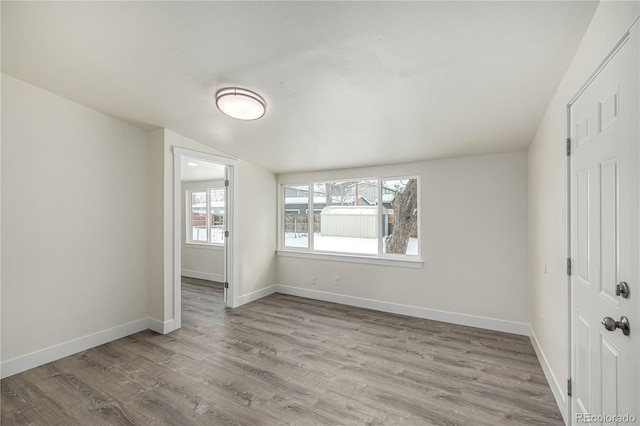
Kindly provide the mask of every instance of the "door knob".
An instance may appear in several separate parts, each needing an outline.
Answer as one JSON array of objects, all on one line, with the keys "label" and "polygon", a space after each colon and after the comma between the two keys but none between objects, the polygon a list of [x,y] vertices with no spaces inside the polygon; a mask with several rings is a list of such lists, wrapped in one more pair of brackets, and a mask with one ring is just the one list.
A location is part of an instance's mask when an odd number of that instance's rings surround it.
[{"label": "door knob", "polygon": [[630,294],[630,290],[629,285],[625,282],[623,281],[616,285],[616,295],[618,296],[622,296],[622,298],[628,298]]},{"label": "door knob", "polygon": [[622,330],[623,334],[626,336],[630,334],[630,324],[628,318],[624,316],[621,316],[619,321],[615,321],[612,317],[605,317],[601,322],[604,327],[609,331],[615,331],[617,327]]}]

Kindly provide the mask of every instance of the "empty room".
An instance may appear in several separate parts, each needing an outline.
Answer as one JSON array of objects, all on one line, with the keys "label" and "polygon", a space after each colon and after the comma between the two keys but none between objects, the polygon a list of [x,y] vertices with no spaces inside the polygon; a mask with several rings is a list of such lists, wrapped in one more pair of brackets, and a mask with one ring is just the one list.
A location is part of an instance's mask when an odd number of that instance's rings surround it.
[{"label": "empty room", "polygon": [[0,425],[527,425],[640,424],[640,64],[640,1],[289,1],[1,2],[0,281]]}]

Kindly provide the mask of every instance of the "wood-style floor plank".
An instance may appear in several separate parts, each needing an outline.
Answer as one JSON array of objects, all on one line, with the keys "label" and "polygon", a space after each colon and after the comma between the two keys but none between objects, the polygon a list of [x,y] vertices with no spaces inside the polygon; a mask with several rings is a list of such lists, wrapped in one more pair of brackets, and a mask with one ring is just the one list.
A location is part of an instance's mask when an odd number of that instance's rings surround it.
[{"label": "wood-style floor plank", "polygon": [[184,278],[182,329],[165,336],[145,331],[1,380],[1,425],[361,425],[562,425],[562,419],[528,337],[514,335],[276,294],[233,310],[223,308],[221,284]]}]

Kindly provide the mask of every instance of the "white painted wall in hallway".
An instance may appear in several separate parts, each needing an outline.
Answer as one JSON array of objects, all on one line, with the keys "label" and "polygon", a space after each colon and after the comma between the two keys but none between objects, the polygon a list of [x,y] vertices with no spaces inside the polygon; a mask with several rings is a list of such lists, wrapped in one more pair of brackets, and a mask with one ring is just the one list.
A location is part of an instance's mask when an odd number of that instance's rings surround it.
[{"label": "white painted wall in hallway", "polygon": [[566,188],[567,160],[565,153],[565,140],[567,136],[566,116],[566,106],[629,27],[634,19],[640,12],[640,2],[626,2],[602,1],[599,6],[576,54],[553,98],[538,129],[536,136],[529,149],[529,176],[528,180],[529,194],[529,262],[528,266],[529,284],[528,300],[532,328],[544,356],[543,367],[547,369],[550,384],[562,411],[566,413],[566,385],[568,376],[568,341],[569,337],[566,263],[567,251],[567,192]]}]

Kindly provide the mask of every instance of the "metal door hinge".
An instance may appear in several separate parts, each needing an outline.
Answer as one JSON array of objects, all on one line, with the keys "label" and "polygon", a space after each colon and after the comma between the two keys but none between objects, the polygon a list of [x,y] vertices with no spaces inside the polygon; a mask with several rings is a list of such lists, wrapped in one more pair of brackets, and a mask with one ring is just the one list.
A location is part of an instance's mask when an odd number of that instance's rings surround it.
[{"label": "metal door hinge", "polygon": [[567,275],[570,276],[572,275],[572,265],[571,258],[567,258]]},{"label": "metal door hinge", "polygon": [[229,288],[229,283],[227,282],[224,283],[224,288],[227,289]]},{"label": "metal door hinge", "polygon": [[571,155],[571,140],[572,139],[568,138],[566,140],[566,155],[569,156]]},{"label": "metal door hinge", "polygon": [[229,180],[225,180],[224,184],[226,188],[227,187],[229,186]]},{"label": "metal door hinge", "polygon": [[567,392],[568,396],[572,396],[572,379],[570,378],[568,378],[567,385]]},{"label": "metal door hinge", "polygon": [[229,231],[225,231],[224,234],[224,235],[227,239],[229,236]]}]

